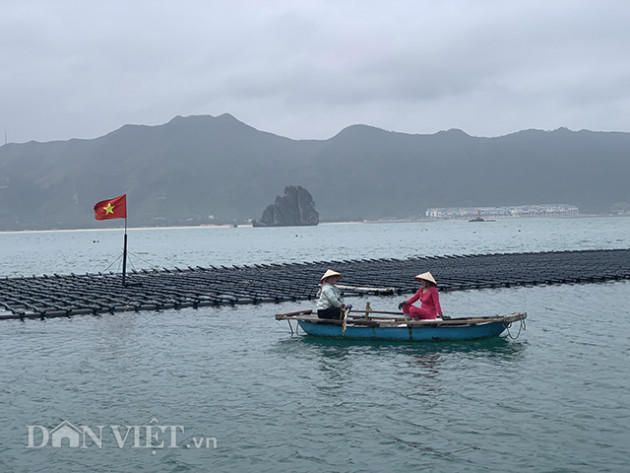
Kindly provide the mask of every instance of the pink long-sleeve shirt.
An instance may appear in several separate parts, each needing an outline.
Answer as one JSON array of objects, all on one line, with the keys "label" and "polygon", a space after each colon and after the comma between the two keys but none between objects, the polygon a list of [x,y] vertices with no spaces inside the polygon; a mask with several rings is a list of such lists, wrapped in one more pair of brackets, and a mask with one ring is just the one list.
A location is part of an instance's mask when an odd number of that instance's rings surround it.
[{"label": "pink long-sleeve shirt", "polygon": [[437,288],[432,286],[424,294],[423,291],[424,288],[420,288],[416,293],[416,294],[406,301],[406,304],[412,304],[419,299],[421,303],[421,308],[429,311],[436,316],[438,315],[442,315],[442,310],[439,301],[439,294]]}]

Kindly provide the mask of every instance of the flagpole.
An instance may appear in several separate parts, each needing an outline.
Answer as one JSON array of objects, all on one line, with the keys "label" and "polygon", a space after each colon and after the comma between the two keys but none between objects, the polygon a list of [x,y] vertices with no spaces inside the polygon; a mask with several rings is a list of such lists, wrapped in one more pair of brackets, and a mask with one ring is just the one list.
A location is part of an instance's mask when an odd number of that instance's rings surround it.
[{"label": "flagpole", "polygon": [[126,284],[126,270],[127,248],[127,219],[125,216],[125,227],[124,240],[123,257],[122,278],[122,285],[125,286]]}]

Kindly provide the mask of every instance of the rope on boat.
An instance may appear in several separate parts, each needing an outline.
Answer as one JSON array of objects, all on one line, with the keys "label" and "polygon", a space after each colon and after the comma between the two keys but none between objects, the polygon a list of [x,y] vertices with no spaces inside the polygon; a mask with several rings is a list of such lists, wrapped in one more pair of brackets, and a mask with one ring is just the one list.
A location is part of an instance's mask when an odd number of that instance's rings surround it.
[{"label": "rope on boat", "polygon": [[348,314],[350,310],[349,308],[342,308],[343,319],[342,322],[342,335],[344,335],[347,327],[347,320]]},{"label": "rope on boat", "polygon": [[[290,328],[291,334],[292,335],[294,335],[294,332],[290,319],[287,319],[288,324]],[[297,328],[296,331],[297,333]]]},{"label": "rope on boat", "polygon": [[505,327],[507,331],[508,335],[510,339],[514,340],[518,339],[520,335],[522,330],[526,330],[526,324],[525,319],[520,319],[520,323],[518,332],[515,337],[512,335],[510,331],[510,327],[512,326],[512,323],[507,324]]}]

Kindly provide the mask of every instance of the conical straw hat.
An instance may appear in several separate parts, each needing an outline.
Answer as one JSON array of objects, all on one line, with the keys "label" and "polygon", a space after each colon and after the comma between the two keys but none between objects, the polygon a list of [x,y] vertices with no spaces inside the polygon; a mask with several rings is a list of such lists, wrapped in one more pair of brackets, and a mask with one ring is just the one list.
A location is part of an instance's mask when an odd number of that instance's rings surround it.
[{"label": "conical straw hat", "polygon": [[326,278],[332,277],[333,276],[337,276],[341,277],[342,276],[340,273],[333,271],[329,269],[325,273],[320,279],[320,281]]},{"label": "conical straw hat", "polygon": [[421,280],[425,280],[437,285],[437,284],[432,275],[430,272],[425,272],[414,277],[414,279]]}]

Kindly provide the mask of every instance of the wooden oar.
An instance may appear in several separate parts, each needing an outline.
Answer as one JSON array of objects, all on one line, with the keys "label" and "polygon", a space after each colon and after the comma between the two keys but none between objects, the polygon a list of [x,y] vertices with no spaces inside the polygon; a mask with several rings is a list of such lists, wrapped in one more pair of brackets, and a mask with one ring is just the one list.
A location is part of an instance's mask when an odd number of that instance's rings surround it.
[{"label": "wooden oar", "polygon": [[392,294],[397,290],[392,287],[364,287],[344,285],[338,285],[337,283],[336,287],[356,292],[366,293],[385,294]]},{"label": "wooden oar", "polygon": [[[372,310],[370,307],[369,312],[371,314],[376,314],[397,315],[401,315],[404,314],[400,311],[396,312],[392,311],[382,311]],[[365,310],[361,309],[353,309],[349,312],[361,313],[365,313]]]}]

